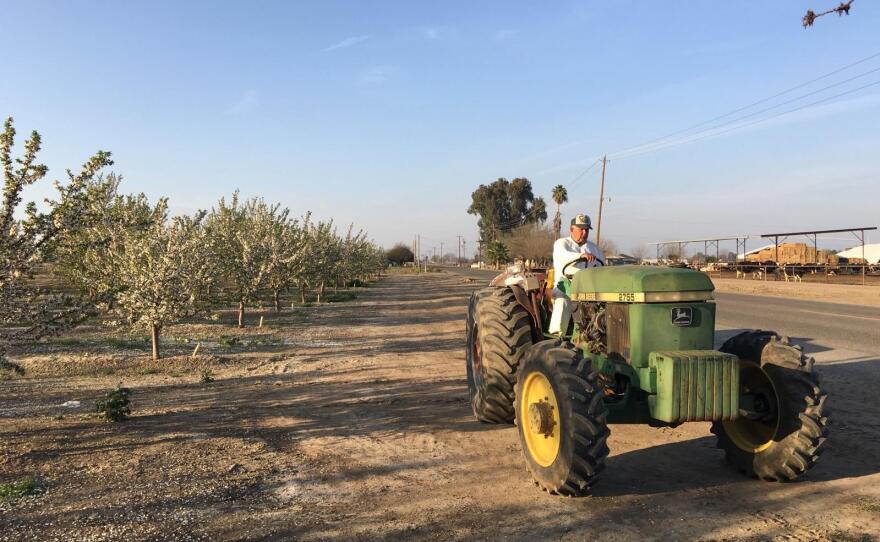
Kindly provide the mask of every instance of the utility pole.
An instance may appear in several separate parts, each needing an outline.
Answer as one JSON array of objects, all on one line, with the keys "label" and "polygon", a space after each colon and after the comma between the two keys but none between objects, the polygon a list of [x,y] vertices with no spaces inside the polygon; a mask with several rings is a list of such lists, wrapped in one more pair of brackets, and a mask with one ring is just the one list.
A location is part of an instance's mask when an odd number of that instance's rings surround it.
[{"label": "utility pole", "polygon": [[467,259],[466,248],[466,242],[463,238],[462,241],[462,254],[465,260]]},{"label": "utility pole", "polygon": [[441,266],[443,262],[443,247],[444,243],[442,241],[440,244],[440,250],[439,257]]},{"label": "utility pole", "polygon": [[457,256],[457,264],[460,268],[461,264],[461,257],[462,253],[461,249],[462,245],[462,236],[458,234],[457,239],[458,237]]},{"label": "utility pole", "polygon": [[601,183],[598,215],[597,226],[596,243],[597,247],[600,243],[601,235],[602,207],[603,209],[604,193],[605,173],[606,167],[607,155],[603,156],[602,163]]}]

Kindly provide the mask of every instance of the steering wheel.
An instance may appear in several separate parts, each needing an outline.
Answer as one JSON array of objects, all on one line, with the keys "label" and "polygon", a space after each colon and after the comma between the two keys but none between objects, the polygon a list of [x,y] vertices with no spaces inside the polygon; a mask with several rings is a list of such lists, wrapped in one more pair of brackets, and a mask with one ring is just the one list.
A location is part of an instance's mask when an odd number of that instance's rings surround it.
[{"label": "steering wheel", "polygon": [[[569,266],[570,266],[581,261],[586,261],[579,258],[577,258],[565,264],[562,269],[562,273],[563,277],[567,277],[566,272]],[[595,261],[600,265],[603,266],[605,265],[604,261],[603,261],[597,257]]]}]

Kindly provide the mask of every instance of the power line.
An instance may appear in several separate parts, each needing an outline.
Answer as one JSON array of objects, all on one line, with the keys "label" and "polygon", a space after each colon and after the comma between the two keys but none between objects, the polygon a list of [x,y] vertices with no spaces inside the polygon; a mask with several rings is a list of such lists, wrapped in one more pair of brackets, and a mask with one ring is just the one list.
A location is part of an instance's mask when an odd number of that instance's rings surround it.
[{"label": "power line", "polygon": [[[499,230],[506,231],[519,226],[528,221],[529,217],[538,211],[539,209],[533,207],[531,210],[520,217],[510,220],[499,225]],[[602,160],[598,158],[590,164],[590,165],[575,176],[569,184],[568,188],[570,188],[577,184],[589,171],[597,166]],[[544,210],[546,211],[546,206]]]},{"label": "power line", "polygon": [[761,99],[744,106],[739,107],[723,114],[691,126],[648,141],[644,143],[637,145],[612,153],[612,157],[618,157],[623,154],[646,147],[670,138],[674,136],[686,133],[698,128],[746,110],[756,106],[810,85],[816,82],[832,76],[858,65],[874,59],[880,56],[880,51],[839,68],[832,71],[791,87],[766,98]]},{"label": "power line", "polygon": [[[880,68],[876,68],[765,108],[692,133],[686,137],[670,140],[674,136],[691,132],[695,129],[744,111],[790,93],[874,59],[880,56],[880,51],[824,74],[776,93],[770,96],[696,124],[686,129],[680,130],[635,146],[629,147],[611,154],[614,159],[629,158],[720,135],[766,121],[784,115],[805,109],[878,84],[880,81],[868,84],[785,111],[749,122],[738,124],[725,130],[717,130],[798,101],[855,80],[880,71]],[[503,222],[498,226],[500,230],[506,231],[524,224],[541,209],[533,207],[530,211],[519,217]],[[590,165],[575,176],[570,182],[568,188],[574,187],[586,174],[600,163],[601,159],[597,158]]]},{"label": "power line", "polygon": [[766,117],[732,127],[718,132],[706,134],[702,136],[670,142],[666,146],[656,147],[634,154],[627,155],[627,159],[659,150],[718,136],[746,127],[773,119],[781,116],[799,111],[855,92],[880,84],[880,80],[868,84],[824,98],[795,108]]},{"label": "power line", "polygon": [[[688,136],[677,141],[686,140],[695,136],[718,129],[761,114],[798,101],[855,80],[880,71],[879,67],[841,81],[790,99],[755,112],[744,115],[711,127],[696,131]],[[664,148],[669,142],[664,143],[656,143],[652,145],[647,145],[645,149],[640,152],[632,151],[628,153],[619,154],[615,156],[616,160],[639,154],[655,149]]]}]

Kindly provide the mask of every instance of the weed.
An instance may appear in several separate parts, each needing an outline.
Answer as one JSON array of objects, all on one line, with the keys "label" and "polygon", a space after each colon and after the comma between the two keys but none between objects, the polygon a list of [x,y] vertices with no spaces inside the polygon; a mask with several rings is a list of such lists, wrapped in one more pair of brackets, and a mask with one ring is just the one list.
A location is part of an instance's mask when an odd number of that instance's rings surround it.
[{"label": "weed", "polygon": [[130,402],[129,398],[130,390],[121,386],[121,383],[113,390],[107,393],[105,397],[96,401],[96,411],[102,414],[107,419],[111,421],[118,422],[125,420],[130,415],[131,411],[129,406]]},{"label": "weed", "polygon": [[880,500],[868,498],[864,498],[859,501],[857,505],[859,509],[867,512],[880,513]]},{"label": "weed", "polygon": [[81,346],[90,347],[95,345],[93,344],[99,342],[108,348],[126,350],[139,350],[149,343],[149,338],[145,337],[114,337],[105,337],[92,341],[82,342]]},{"label": "weed", "polygon": [[240,339],[238,337],[230,336],[221,336],[218,340],[218,344],[222,346],[231,347],[238,345],[240,343]]},{"label": "weed", "polygon": [[329,303],[351,301],[356,299],[357,295],[353,292],[342,291],[344,292],[329,293],[325,295],[324,300]]},{"label": "weed", "polygon": [[201,373],[201,383],[209,383],[214,382],[213,371],[209,368],[204,368]]},{"label": "weed", "polygon": [[876,542],[876,538],[872,535],[865,533],[853,533],[845,531],[837,531],[830,533],[829,538],[836,542]]},{"label": "weed", "polygon": [[25,372],[24,368],[18,364],[5,359],[0,358],[0,373],[13,373],[17,375],[23,375]]},{"label": "weed", "polygon": [[40,494],[45,492],[45,484],[43,481],[33,477],[27,477],[18,481],[0,484],[0,499],[9,501],[32,495]]},{"label": "weed", "polygon": [[277,346],[283,344],[282,340],[271,338],[258,338],[250,340],[245,345],[249,347],[270,346]]}]

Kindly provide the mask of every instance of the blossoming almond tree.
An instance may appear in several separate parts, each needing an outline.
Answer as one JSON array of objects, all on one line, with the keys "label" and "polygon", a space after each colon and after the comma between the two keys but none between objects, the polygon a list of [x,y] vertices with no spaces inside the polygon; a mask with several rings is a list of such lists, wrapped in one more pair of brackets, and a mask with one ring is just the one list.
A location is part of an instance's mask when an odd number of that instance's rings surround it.
[{"label": "blossoming almond tree", "polygon": [[327,283],[335,279],[336,264],[341,259],[340,241],[336,233],[332,220],[310,223],[307,232],[307,246],[308,256],[304,264],[305,282],[313,287],[317,288],[317,303],[320,304]]},{"label": "blossoming almond tree", "polygon": [[152,341],[152,358],[157,361],[160,356],[160,333],[163,328],[183,318],[201,313],[206,307],[204,294],[213,278],[213,272],[209,262],[202,223],[205,213],[201,212],[192,217],[176,217],[169,224],[164,220],[156,222],[148,231],[120,230],[121,242],[124,248],[115,259],[117,280],[121,287],[117,298],[118,302],[115,309],[133,328],[149,330]]},{"label": "blossoming almond tree", "polygon": [[24,145],[24,154],[18,158],[13,158],[15,131],[12,118],[8,118],[0,135],[0,164],[3,176],[3,195],[0,204],[0,305],[3,309],[0,313],[0,368],[16,368],[5,359],[9,346],[21,342],[29,342],[79,323],[92,307],[91,301],[50,292],[35,285],[33,279],[40,266],[48,261],[60,240],[83,224],[86,197],[84,189],[103,167],[111,165],[110,153],[99,151],[75,174],[68,170],[68,184],[55,183],[59,199],[47,201],[47,209],[41,212],[32,201],[21,210],[22,190],[45,177],[48,168],[36,161],[41,145],[40,135],[34,131]]},{"label": "blossoming almond tree", "polygon": [[273,256],[273,248],[269,240],[276,234],[278,225],[288,221],[288,209],[281,209],[279,204],[268,204],[261,198],[253,198],[241,203],[237,190],[228,204],[223,197],[207,218],[206,228],[211,257],[233,300],[238,303],[238,327],[244,327],[245,305],[256,300],[260,290],[266,287],[267,277],[279,262]]},{"label": "blossoming almond tree", "polygon": [[275,311],[280,313],[280,293],[294,284],[296,272],[304,263],[305,258],[308,254],[306,244],[306,231],[300,225],[297,219],[292,220],[276,221],[273,234],[266,240],[270,248],[270,258],[275,262],[266,277],[266,285],[271,293]]},{"label": "blossoming almond tree", "polygon": [[97,301],[106,301],[108,308],[112,309],[115,296],[122,286],[119,281],[120,276],[115,267],[117,259],[125,247],[121,241],[127,238],[120,234],[125,230],[146,232],[165,220],[167,213],[167,200],[163,198],[153,207],[144,194],[132,195],[121,195],[118,190],[122,178],[112,173],[106,177],[100,176],[88,183],[85,188],[84,222],[81,226],[63,239],[55,252],[55,267],[66,281],[79,289],[90,299]]}]

